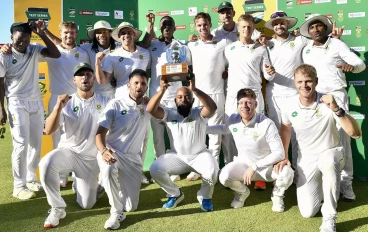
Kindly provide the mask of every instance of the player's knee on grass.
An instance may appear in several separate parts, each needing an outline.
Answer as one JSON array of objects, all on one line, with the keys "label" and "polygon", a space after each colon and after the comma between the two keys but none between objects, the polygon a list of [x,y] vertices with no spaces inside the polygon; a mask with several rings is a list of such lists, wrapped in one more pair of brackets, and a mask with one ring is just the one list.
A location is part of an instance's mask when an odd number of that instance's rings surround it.
[{"label": "player's knee on grass", "polygon": [[90,199],[81,199],[77,200],[78,203],[82,209],[89,209],[93,208],[94,204],[95,206],[96,200],[96,195],[93,200],[91,196]]},{"label": "player's knee on grass", "polygon": [[299,210],[302,216],[302,217],[306,218],[310,218],[315,216],[319,210],[320,209],[319,205],[318,207],[309,206],[307,207],[299,206]]}]

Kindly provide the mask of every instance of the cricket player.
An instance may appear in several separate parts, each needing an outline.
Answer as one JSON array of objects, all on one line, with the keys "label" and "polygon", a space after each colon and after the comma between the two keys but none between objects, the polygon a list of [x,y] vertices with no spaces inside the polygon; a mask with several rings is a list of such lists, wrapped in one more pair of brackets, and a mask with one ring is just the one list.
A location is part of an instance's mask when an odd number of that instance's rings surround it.
[{"label": "cricket player", "polygon": [[[43,131],[44,111],[41,94],[39,87],[39,78],[38,63],[41,57],[60,58],[60,53],[54,44],[45,36],[45,32],[41,30],[40,21],[35,22],[33,21],[29,23],[13,23],[10,28],[12,43],[12,54],[0,54],[0,125],[5,125],[8,115],[13,142],[12,163],[12,169],[14,181],[13,197],[24,200],[36,197],[34,191],[41,191],[42,187],[40,183],[36,181],[36,170],[40,159],[41,145]],[[46,47],[36,44],[30,44],[32,31],[44,41]],[[6,97],[7,103],[7,113],[4,104],[4,97]]]},{"label": "cricket player", "polygon": [[[174,19],[169,16],[165,16],[161,18],[159,26],[162,34],[159,40],[155,40],[151,42],[151,45],[148,49],[151,55],[151,77],[149,89],[150,89],[149,93],[150,97],[154,96],[160,89],[161,69],[163,65],[167,64],[171,60],[167,60],[167,56],[171,56],[172,52],[178,52],[186,60],[182,60],[181,63],[185,62],[191,69],[191,53],[187,46],[186,46],[179,41],[174,39],[175,25]],[[153,139],[156,158],[157,158],[166,153],[165,142],[164,137],[165,125],[161,124],[156,119],[152,119],[151,124],[153,135]],[[170,108],[175,107],[175,95],[177,90],[182,86],[181,82],[171,82],[169,86],[161,100],[160,104],[161,106]],[[175,180],[181,177],[176,175],[171,178]],[[172,138],[170,138],[170,144],[172,144]]]},{"label": "cricket player", "polygon": [[[312,39],[304,49],[302,54],[304,63],[312,65],[316,68],[319,81],[316,88],[319,93],[326,94],[332,94],[340,107],[348,113],[349,109],[349,99],[345,88],[347,87],[345,72],[359,73],[365,70],[366,65],[343,41],[327,37],[331,32],[333,26],[331,22],[326,16],[318,15],[311,15],[307,20],[300,28],[301,35]],[[340,139],[344,148],[345,161],[345,165],[341,173],[341,186],[340,190],[345,201],[354,201],[356,197],[352,188],[353,172],[353,164],[350,138],[343,128],[339,126]]]},{"label": "cricket player", "polygon": [[[201,12],[194,17],[195,26],[200,38],[197,42],[191,42],[187,44],[191,52],[192,58],[193,71],[197,77],[197,88],[205,93],[214,100],[217,106],[217,111],[208,121],[208,125],[215,125],[223,123],[225,103],[224,80],[222,77],[227,65],[224,53],[225,47],[232,42],[226,39],[218,40],[214,39],[214,36],[210,34],[211,22],[211,18],[209,14]],[[219,161],[219,157],[221,146],[221,135],[209,135],[209,143],[208,148],[211,150],[214,157]],[[199,175],[191,172],[187,179],[192,180],[198,179]],[[195,99],[193,106],[198,107],[202,105],[199,99]]]},{"label": "cricket player", "polygon": [[[138,40],[142,33],[140,30],[135,29],[131,23],[123,22],[111,33],[112,38],[117,42],[121,42],[122,46],[106,56],[106,54],[101,52],[96,54],[95,66],[97,81],[103,86],[109,79],[112,73],[116,79],[117,84],[115,93],[115,97],[119,98],[128,92],[127,86],[130,73],[134,70],[137,69],[147,70],[150,66],[150,54],[148,50],[136,45],[134,42]],[[102,64],[102,59],[103,61],[103,67]]]},{"label": "cricket player", "polygon": [[250,194],[250,191],[246,185],[250,185],[252,181],[258,180],[270,182],[275,182],[271,198],[273,204],[272,211],[277,212],[284,212],[284,204],[283,199],[285,190],[291,185],[293,181],[294,173],[289,164],[280,168],[278,163],[286,158],[279,133],[273,121],[269,119],[261,113],[257,113],[257,93],[251,89],[247,88],[243,88],[236,93],[238,113],[232,114],[223,125],[212,126],[207,128],[207,133],[215,133],[219,134],[230,133],[233,135],[238,152],[233,161],[225,166],[221,171],[219,178],[220,182],[225,186],[234,190],[235,197],[231,203],[231,207],[236,208],[244,207],[244,203]]},{"label": "cricket player", "polygon": [[61,125],[64,130],[58,148],[53,150],[43,157],[40,163],[40,177],[49,205],[52,207],[44,223],[44,228],[51,228],[55,227],[59,224],[59,220],[65,218],[66,214],[65,210],[66,204],[61,196],[59,184],[60,180],[59,175],[66,174],[70,172],[74,172],[75,178],[75,190],[77,194],[77,203],[84,209],[89,209],[93,207],[96,201],[99,169],[97,161],[97,155],[98,151],[95,145],[95,137],[98,127],[98,120],[100,115],[107,104],[110,98],[94,93],[93,87],[95,79],[93,68],[88,63],[80,63],[73,70],[74,76],[73,80],[77,87],[76,93],[71,95],[66,94],[58,96],[56,105],[46,121],[45,130],[45,134],[51,134],[58,130]]},{"label": "cricket player", "polygon": [[[218,9],[217,7],[218,11],[219,18],[223,24],[223,25],[212,30],[211,33],[214,37],[215,40],[227,39],[233,42],[237,41],[238,39],[238,31],[239,27],[238,26],[235,22],[233,18],[235,17],[235,13],[233,6],[230,2],[224,1],[219,4]],[[252,40],[255,41],[261,36],[261,33],[254,29],[251,35]]]},{"label": "cricket player", "polygon": [[140,69],[135,69],[129,76],[129,82],[127,86],[130,93],[126,93],[121,96],[110,101],[99,120],[99,127],[96,136],[96,146],[100,152],[98,155],[98,161],[101,173],[101,178],[111,206],[110,213],[110,218],[105,222],[104,229],[118,229],[121,223],[125,218],[124,210],[128,212],[136,210],[138,205],[141,182],[141,177],[143,162],[140,156],[140,153],[144,138],[149,127],[149,122],[151,118],[150,114],[146,112],[146,106],[144,101],[144,97],[148,87],[148,80],[147,73]]},{"label": "cricket player", "polygon": [[[287,153],[290,141],[291,129],[293,127],[295,131],[299,148],[298,153],[297,169],[299,173],[297,179],[297,199],[300,212],[302,216],[308,218],[313,216],[321,209],[323,220],[320,230],[324,232],[336,231],[335,222],[337,215],[336,208],[339,197],[340,179],[340,173],[345,161],[343,149],[340,142],[339,134],[335,124],[339,124],[348,135],[354,138],[359,138],[361,135],[361,131],[357,122],[350,116],[337,103],[334,96],[330,94],[324,95],[316,91],[320,78],[317,78],[317,70],[312,66],[304,64],[295,69],[294,83],[299,94],[289,99],[287,103],[287,107],[282,110],[282,122],[280,133],[286,154]],[[286,158],[283,162],[285,164],[288,162]]]},{"label": "cricket player", "polygon": [[[184,198],[184,194],[170,179],[170,175],[179,175],[191,171],[202,175],[202,185],[197,194],[197,198],[203,211],[213,211],[212,197],[215,183],[216,183],[219,169],[217,161],[210,151],[206,149],[206,128],[208,121],[215,113],[217,108],[215,102],[207,94],[195,87],[195,78],[188,78],[189,83],[189,87],[182,87],[177,90],[175,99],[176,107],[171,108],[161,107],[159,103],[170,85],[161,79],[161,88],[150,100],[147,107],[147,111],[154,117],[164,123],[168,129],[168,133],[172,135],[174,148],[167,153],[161,156],[151,165],[150,172],[153,179],[168,195],[168,200],[163,206],[164,209],[171,209],[176,207]],[[202,103],[203,107],[192,107],[194,103],[193,93],[197,98]]]},{"label": "cricket player", "polygon": [[[238,113],[237,105],[237,95],[239,90],[243,88],[250,88],[256,93],[257,99],[257,107],[256,109],[257,113],[264,113],[264,101],[262,91],[262,79],[261,72],[265,73],[265,67],[271,66],[269,61],[267,48],[258,43],[256,43],[250,38],[254,30],[254,24],[255,24],[253,16],[248,14],[244,14],[239,17],[237,25],[239,34],[239,40],[227,46],[225,50],[225,55],[228,65],[229,63],[228,72],[229,76],[227,86],[227,94],[225,108],[226,118],[230,117],[233,114]],[[230,157],[225,157],[225,164],[229,163],[233,160],[233,156],[237,154],[236,149],[232,135],[228,133],[227,142],[228,142],[227,147]],[[268,80],[272,80],[272,76],[267,76]]]}]

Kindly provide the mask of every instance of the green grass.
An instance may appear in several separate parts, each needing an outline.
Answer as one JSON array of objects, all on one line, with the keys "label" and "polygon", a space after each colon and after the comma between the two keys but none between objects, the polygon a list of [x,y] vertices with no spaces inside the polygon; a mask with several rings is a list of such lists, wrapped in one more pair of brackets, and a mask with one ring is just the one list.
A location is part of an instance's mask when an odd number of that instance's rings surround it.
[{"label": "green grass", "polygon": [[[213,200],[214,206],[214,211],[209,213],[202,212],[196,199],[196,193],[200,187],[200,181],[190,182],[183,180],[176,183],[182,188],[185,195],[184,201],[174,210],[161,210],[162,205],[166,198],[164,192],[155,184],[142,187],[138,211],[127,214],[126,220],[122,223],[121,230],[128,231],[216,231],[303,231],[307,232],[318,231],[322,219],[320,212],[316,217],[309,219],[302,218],[296,204],[296,192],[294,184],[287,192],[285,199],[286,211],[281,214],[276,214],[271,211],[271,203],[270,199],[271,189],[271,184],[269,183],[266,191],[256,192],[251,189],[251,195],[247,200],[244,208],[238,209],[230,209],[230,203],[233,197],[232,192],[226,189],[220,184],[216,184]],[[17,200],[11,196],[13,180],[11,172],[11,152],[12,148],[9,127],[4,139],[0,141],[0,176],[1,180],[0,189],[0,231],[44,231],[43,223],[49,209],[44,192],[39,194],[36,199],[25,201]],[[66,189],[62,189],[62,194],[67,204],[67,217],[61,221],[59,226],[51,231],[104,231],[103,226],[109,215],[109,208],[108,200],[106,195],[98,201],[92,210],[83,210],[76,204],[76,197],[71,188],[70,182]],[[358,199],[354,203],[339,202],[338,208],[339,216],[337,220],[337,231],[368,231],[368,183],[355,180],[354,189]]]}]

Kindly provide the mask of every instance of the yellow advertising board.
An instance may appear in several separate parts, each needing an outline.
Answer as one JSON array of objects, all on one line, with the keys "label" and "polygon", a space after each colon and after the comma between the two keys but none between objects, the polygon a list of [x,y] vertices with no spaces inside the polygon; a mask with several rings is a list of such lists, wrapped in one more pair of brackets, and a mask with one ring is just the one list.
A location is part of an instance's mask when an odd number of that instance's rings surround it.
[{"label": "yellow advertising board", "polygon": [[[62,20],[62,5],[61,0],[54,0],[50,1],[40,0],[14,0],[14,22],[28,22],[26,11],[47,11],[52,19],[48,23],[48,28],[53,34],[58,35],[58,25]],[[48,114],[48,101],[51,95],[50,96],[48,85],[49,87],[49,78],[48,73],[47,64],[48,63],[44,62],[39,64],[39,83],[44,105],[45,111],[45,119]],[[52,150],[52,137],[50,136],[44,135],[42,139],[42,145],[41,156],[43,156],[47,153]],[[39,43],[44,45],[42,40],[38,35],[32,34],[31,42]]]}]

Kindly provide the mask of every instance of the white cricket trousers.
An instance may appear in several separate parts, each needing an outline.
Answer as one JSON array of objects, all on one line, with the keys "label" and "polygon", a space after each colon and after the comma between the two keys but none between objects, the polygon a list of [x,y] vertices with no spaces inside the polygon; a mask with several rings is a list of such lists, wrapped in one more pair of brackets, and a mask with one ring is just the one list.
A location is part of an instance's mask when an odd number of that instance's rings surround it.
[{"label": "white cricket trousers", "polygon": [[[207,125],[209,126],[222,124],[224,120],[225,106],[225,97],[224,93],[220,93],[216,94],[206,94],[213,99],[217,106],[217,109],[214,115],[208,120]],[[222,136],[223,135],[216,135],[208,134],[209,138],[208,149],[212,151],[213,156],[216,158],[217,162],[219,162],[219,157],[221,148]],[[203,105],[196,97],[193,106],[194,107],[204,106]]]},{"label": "white cricket trousers", "polygon": [[[275,124],[278,130],[279,131],[280,131],[282,120],[281,114],[282,110],[288,107],[287,104],[290,98],[294,97],[296,95],[288,96],[273,96],[271,92],[267,92],[266,99],[266,107],[267,117],[271,119]],[[296,168],[298,152],[298,144],[296,139],[296,135],[294,130],[292,127],[291,135],[292,157],[292,166],[295,170]]]},{"label": "white cricket trousers", "polygon": [[298,171],[297,186],[297,200],[299,209],[302,216],[306,218],[312,217],[319,211],[322,199],[324,202],[321,211],[324,218],[330,219],[335,218],[337,214],[336,209],[339,196],[340,182],[340,177],[341,169],[344,165],[344,157],[341,146],[336,148],[329,149],[319,154],[301,156],[299,153],[297,167]]},{"label": "white cricket trousers", "polygon": [[[252,181],[260,181],[271,182],[275,181],[275,184],[272,193],[273,196],[283,197],[285,190],[289,188],[293,181],[294,175],[294,171],[288,166],[284,166],[281,172],[277,173],[273,170],[273,165],[256,171],[252,178]],[[244,184],[244,174],[249,166],[238,158],[235,158],[235,160],[227,165],[221,170],[219,178],[220,183],[227,187],[228,187],[235,191],[235,192],[242,193],[246,192],[248,187]]]},{"label": "white cricket trousers", "polygon": [[216,185],[219,169],[219,167],[215,157],[214,158],[209,150],[205,150],[197,155],[187,156],[177,155],[177,152],[169,152],[161,156],[156,160],[152,163],[150,170],[151,175],[155,182],[166,192],[168,197],[176,197],[180,195],[180,191],[178,187],[171,181],[170,176],[173,175],[180,175],[184,173],[190,172],[194,172],[198,173],[202,175],[202,184],[200,189],[196,195],[205,199],[211,199],[213,194],[214,188],[215,183]]},{"label": "white cricket trousers", "polygon": [[[225,165],[233,161],[235,155],[236,157],[238,153],[232,134],[226,134],[222,136],[223,140],[222,144],[224,145],[223,147],[224,161]],[[237,114],[238,112],[238,108],[237,99],[238,98],[234,97],[227,96],[226,100],[225,109],[225,121],[233,114]],[[264,99],[261,90],[256,90],[252,89],[255,91],[257,99],[256,99],[258,103],[256,110],[257,113],[264,113]]]},{"label": "white cricket trousers", "polygon": [[[59,127],[59,128],[56,132],[51,135],[52,137],[53,149],[57,149],[61,138],[61,134],[63,133],[62,128],[63,127]],[[56,94],[51,94],[51,96],[48,103],[48,113],[51,114],[57,102],[58,96],[60,95]]]},{"label": "white cricket trousers", "polygon": [[93,207],[96,202],[96,196],[97,192],[99,168],[96,160],[83,160],[78,154],[67,148],[59,148],[53,150],[42,158],[39,166],[40,168],[40,180],[46,194],[49,205],[53,207],[58,207],[65,208],[66,204],[61,196],[60,189],[60,175],[66,175],[70,172],[74,172],[75,175],[77,199],[78,204],[84,209],[89,209]]},{"label": "white cricket trousers", "polygon": [[109,203],[111,207],[110,212],[112,214],[121,214],[124,210],[128,212],[136,210],[138,206],[139,200],[139,196],[141,184],[142,166],[142,162],[140,154],[124,154],[118,151],[114,153],[114,157],[118,160],[115,163],[109,164],[102,160],[102,156],[99,152],[97,158],[100,169],[100,177],[102,181],[104,187],[109,199]]},{"label": "white cricket trousers", "polygon": [[[160,123],[160,120],[156,119],[157,118],[152,118],[151,121],[151,125],[153,136],[153,141],[155,154],[156,158],[160,157],[161,155],[165,154],[166,150],[165,143],[164,135],[165,129],[165,125]],[[176,107],[175,101],[171,100],[161,100],[161,106],[163,107],[172,108]],[[172,145],[172,136],[168,133],[168,135],[170,142],[171,147]],[[173,149],[172,147],[170,148]]]},{"label": "white cricket trousers", "polygon": [[[336,125],[340,136],[340,141],[344,149],[345,166],[343,168],[341,172],[341,184],[344,185],[350,185],[352,184],[353,176],[353,160],[351,146],[351,138],[343,129],[340,125]],[[335,91],[328,93],[333,95],[338,105],[346,111],[346,113],[349,113],[349,98],[347,93],[345,89],[340,89],[342,90]]]},{"label": "white cricket trousers", "polygon": [[8,115],[13,144],[12,161],[12,169],[14,180],[14,188],[19,188],[25,186],[27,182],[32,182],[37,180],[36,174],[36,170],[39,164],[44,123],[44,111],[43,104],[41,99],[33,101],[23,100],[15,100],[7,98],[7,105]]}]

